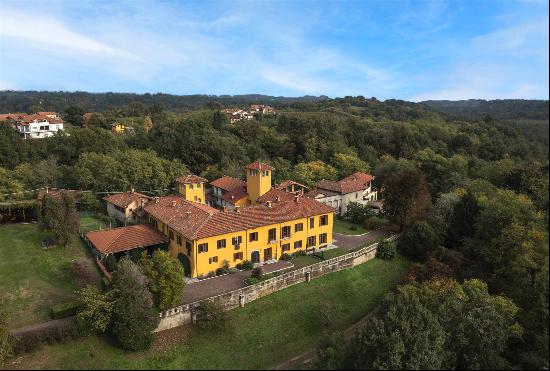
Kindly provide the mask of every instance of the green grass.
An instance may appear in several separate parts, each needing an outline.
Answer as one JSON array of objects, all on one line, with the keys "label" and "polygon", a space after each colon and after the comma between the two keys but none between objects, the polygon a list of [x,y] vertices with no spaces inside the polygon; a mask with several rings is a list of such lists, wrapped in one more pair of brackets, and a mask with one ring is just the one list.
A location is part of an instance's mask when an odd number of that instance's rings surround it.
[{"label": "green grass", "polygon": [[[97,218],[93,216],[89,215],[82,215],[80,221],[80,228],[83,233],[94,230],[99,230],[101,225],[102,230],[103,229],[108,229],[109,225]],[[113,227],[115,227],[114,224]]]},{"label": "green grass", "polygon": [[[364,228],[360,225],[354,224],[339,218],[335,217],[334,220],[334,226],[333,231],[336,233],[350,235],[358,235],[363,234],[369,232],[369,231]],[[350,229],[353,227],[357,228],[354,230]]]},{"label": "green grass", "polygon": [[75,299],[75,288],[72,281],[71,261],[75,259],[87,259],[92,266],[93,262],[82,243],[76,236],[71,243],[64,247],[55,246],[44,251],[39,243],[44,239],[53,237],[50,232],[40,231],[37,224],[14,224],[0,226],[0,280],[1,284],[0,297],[4,300],[8,316],[8,323],[11,328],[17,328],[49,319],[49,310],[53,304]]},{"label": "green grass", "polygon": [[317,279],[288,288],[248,304],[244,307],[228,312],[229,319],[226,330],[220,331],[206,331],[193,327],[185,339],[163,350],[135,354],[124,352],[114,347],[105,337],[92,337],[69,343],[47,346],[35,353],[21,357],[19,366],[26,368],[67,369],[73,368],[126,369],[130,368],[151,369],[265,369],[314,347],[325,329],[322,319],[323,308],[330,308],[327,317],[333,319],[329,331],[340,331],[350,326],[375,308],[390,288],[396,285],[411,265],[406,259],[399,257],[391,261],[375,259],[355,268],[330,274]]}]

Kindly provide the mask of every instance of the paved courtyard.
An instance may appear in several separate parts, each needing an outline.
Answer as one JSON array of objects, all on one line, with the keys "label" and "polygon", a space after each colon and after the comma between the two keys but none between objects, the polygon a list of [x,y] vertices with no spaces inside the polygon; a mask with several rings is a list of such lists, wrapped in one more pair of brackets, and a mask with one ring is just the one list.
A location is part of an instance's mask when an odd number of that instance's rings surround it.
[{"label": "paved courtyard", "polygon": [[[219,295],[228,292],[244,287],[244,280],[251,276],[251,271],[243,271],[235,273],[203,280],[186,285],[184,289],[183,300],[183,304],[187,304],[213,296]],[[264,274],[267,274],[287,269],[293,266],[290,262],[280,260],[263,266]]]}]

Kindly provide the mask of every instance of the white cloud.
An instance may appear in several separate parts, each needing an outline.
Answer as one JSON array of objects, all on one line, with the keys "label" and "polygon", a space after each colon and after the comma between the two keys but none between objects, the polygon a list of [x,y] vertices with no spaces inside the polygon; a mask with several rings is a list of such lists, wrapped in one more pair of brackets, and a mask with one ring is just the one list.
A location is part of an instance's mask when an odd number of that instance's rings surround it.
[{"label": "white cloud", "polygon": [[14,38],[32,43],[36,47],[46,49],[50,48],[51,52],[61,54],[68,51],[77,52],[98,56],[122,58],[133,60],[139,59],[134,55],[124,50],[118,49],[96,40],[73,31],[68,28],[60,22],[52,18],[39,14],[25,13],[4,8],[0,14],[0,36],[7,38]]}]

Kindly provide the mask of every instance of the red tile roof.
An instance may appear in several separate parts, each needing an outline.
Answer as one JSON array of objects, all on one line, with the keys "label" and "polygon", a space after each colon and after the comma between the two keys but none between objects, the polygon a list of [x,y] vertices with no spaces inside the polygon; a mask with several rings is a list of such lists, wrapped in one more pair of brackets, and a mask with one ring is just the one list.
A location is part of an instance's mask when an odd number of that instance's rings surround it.
[{"label": "red tile roof", "polygon": [[223,212],[205,205],[186,201],[182,196],[167,196],[161,198],[156,202],[150,202],[145,207],[145,211],[188,239],[193,240],[234,232],[240,231],[317,215],[326,214],[334,212],[333,208],[314,200],[301,197],[296,200],[272,203],[271,207],[264,205],[240,208],[236,211]]},{"label": "red tile roof", "polygon": [[125,193],[120,193],[107,196],[103,198],[106,202],[111,203],[117,206],[125,208],[133,202],[135,201],[140,207],[140,200],[144,199],[146,202],[152,199],[152,197],[136,192],[123,192]]},{"label": "red tile roof", "polygon": [[251,163],[246,166],[247,169],[256,170],[266,171],[269,170],[274,170],[274,168],[269,165],[265,163],[261,163],[260,161],[256,161]]},{"label": "red tile roof", "polygon": [[132,225],[134,226],[121,227],[108,230],[96,231],[89,232],[85,235],[96,249],[103,254],[106,254],[131,250],[137,248],[141,248],[160,244],[168,242],[169,238],[152,227],[148,225]]},{"label": "red tile roof", "polygon": [[44,189],[39,190],[37,195],[37,199],[40,200],[46,195],[50,197],[58,199],[61,198],[61,193],[64,191],[71,195],[76,200],[74,201],[79,201],[82,195],[82,191],[78,190],[56,189],[58,188],[50,188],[46,190]]},{"label": "red tile roof", "polygon": [[371,181],[376,178],[372,175],[360,172],[357,172],[339,181],[322,180],[317,183],[317,188],[323,190],[327,190],[343,194],[354,192],[361,190],[367,189]]},{"label": "red tile roof", "polygon": [[194,183],[206,183],[207,181],[206,179],[196,175],[190,174],[192,175],[188,175],[180,177],[176,179],[176,182],[185,184]]},{"label": "red tile roof", "polygon": [[258,198],[256,201],[263,204],[267,202],[268,201],[274,202],[285,201],[290,201],[294,200],[295,195],[294,193],[285,191],[281,189],[275,188],[271,188],[270,190]]},{"label": "red tile roof", "polygon": [[295,185],[301,187],[305,188],[303,189],[308,189],[308,187],[300,183],[290,180],[285,180],[273,187],[284,190],[285,189],[290,186]]},{"label": "red tile roof", "polygon": [[234,204],[235,203],[248,195],[246,187],[239,187],[231,190],[225,193],[222,197],[222,199],[226,201]]},{"label": "red tile roof", "polygon": [[228,176],[224,176],[222,177],[217,179],[211,182],[210,183],[211,186],[217,187],[226,191],[230,191],[236,188],[246,187],[246,182],[240,179],[235,178]]}]

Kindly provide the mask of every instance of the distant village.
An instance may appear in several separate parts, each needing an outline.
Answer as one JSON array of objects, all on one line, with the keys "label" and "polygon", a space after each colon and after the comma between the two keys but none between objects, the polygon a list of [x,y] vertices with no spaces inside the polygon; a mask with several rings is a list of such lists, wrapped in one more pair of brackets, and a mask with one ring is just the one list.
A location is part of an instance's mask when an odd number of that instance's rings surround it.
[{"label": "distant village", "polygon": [[[21,113],[8,113],[0,114],[0,122],[10,122],[25,139],[30,139],[53,137],[58,131],[64,131],[64,121],[57,112],[38,112],[33,114]],[[276,113],[272,106],[260,104],[251,104],[249,109],[235,108],[227,108],[222,110],[227,116],[231,124],[244,120],[253,120],[258,114],[267,115],[272,115]],[[135,132],[133,127],[117,122],[111,123],[111,131],[116,134],[131,134]],[[94,113],[87,113],[83,115],[86,122],[86,117]]]}]

